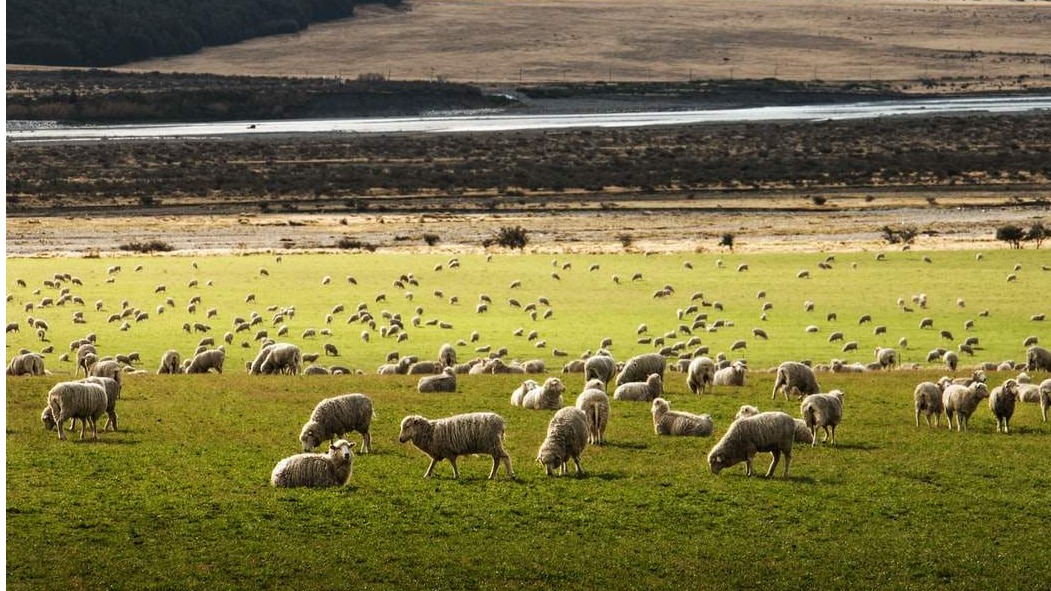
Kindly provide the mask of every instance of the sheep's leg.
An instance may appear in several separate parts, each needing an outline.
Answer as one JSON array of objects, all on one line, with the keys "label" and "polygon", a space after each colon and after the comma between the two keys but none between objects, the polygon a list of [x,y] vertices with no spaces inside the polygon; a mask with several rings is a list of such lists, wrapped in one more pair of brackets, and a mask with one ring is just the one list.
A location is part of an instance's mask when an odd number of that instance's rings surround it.
[{"label": "sheep's leg", "polygon": [[[513,471],[510,458],[508,454],[503,450],[499,458],[503,461],[505,467],[505,471],[509,478],[515,479],[515,475]],[[495,468],[494,471],[495,474]]]},{"label": "sheep's leg", "polygon": [[784,478],[787,479],[789,478],[789,470],[791,462],[791,446],[785,452],[785,461]]},{"label": "sheep's leg", "polygon": [[576,472],[577,477],[582,477],[585,475],[583,469],[582,471],[581,465],[579,460],[579,456],[574,455],[572,458],[575,464]]},{"label": "sheep's leg", "polygon": [[89,417],[88,421],[89,420],[91,428],[92,436],[92,440],[98,441],[97,423],[97,419],[94,417]]},{"label": "sheep's leg", "polygon": [[434,458],[432,457],[429,465],[426,471],[425,470],[424,478],[430,478],[432,475],[435,467],[439,460],[438,458]]},{"label": "sheep's leg", "polygon": [[776,450],[771,452],[773,459],[765,476],[766,478],[770,478],[773,475],[777,465],[778,465],[780,458],[780,451]]},{"label": "sheep's leg", "polygon": [[497,453],[497,455],[493,455],[493,461],[491,471],[488,479],[493,481],[496,477],[500,463],[500,457]]},{"label": "sheep's leg", "polygon": [[59,436],[59,439],[63,441],[67,439],[63,425],[65,420],[60,414],[59,418],[56,422],[58,432]]},{"label": "sheep's leg", "polygon": [[750,456],[745,460],[746,468],[746,476],[753,476],[754,472],[752,462],[752,457]]},{"label": "sheep's leg", "polygon": [[363,433],[362,453],[369,453],[372,451],[371,438],[371,433],[367,431]]},{"label": "sheep's leg", "polygon": [[83,440],[85,436],[85,432],[87,425],[87,420],[83,419],[81,419],[80,441],[81,440]]},{"label": "sheep's leg", "polygon": [[454,479],[458,479],[458,468],[456,462],[457,456],[450,456],[449,460],[452,466]]},{"label": "sheep's leg", "polygon": [[836,444],[835,431],[836,427],[837,426],[833,425],[831,427],[831,443],[834,447]]}]

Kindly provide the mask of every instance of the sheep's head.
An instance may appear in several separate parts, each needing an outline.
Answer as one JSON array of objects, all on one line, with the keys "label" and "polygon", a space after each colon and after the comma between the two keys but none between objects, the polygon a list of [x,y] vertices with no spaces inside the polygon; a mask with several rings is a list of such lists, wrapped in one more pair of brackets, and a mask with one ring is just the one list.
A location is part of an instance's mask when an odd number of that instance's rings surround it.
[{"label": "sheep's head", "polygon": [[742,405],[739,410],[735,416],[734,420],[751,417],[756,415],[760,413],[759,409],[753,406],[749,405]]},{"label": "sheep's head", "polygon": [[599,379],[595,378],[588,381],[585,385],[584,389],[587,390],[592,389],[601,390],[605,391],[605,385],[603,381]]},{"label": "sheep's head", "polygon": [[975,392],[979,399],[983,398],[987,398],[989,395],[989,390],[986,384],[981,382],[975,382],[969,387]]},{"label": "sheep's head", "polygon": [[45,430],[49,431],[54,430],[57,424],[53,416],[50,406],[47,406],[43,411],[41,417]]},{"label": "sheep's head", "polygon": [[1019,393],[1019,385],[1017,381],[1013,379],[1008,379],[1001,385],[1002,391],[1005,395],[1013,396],[1017,397]]},{"label": "sheep's head", "polygon": [[566,391],[566,387],[562,381],[558,378],[551,377],[546,380],[545,379],[544,388],[547,392],[561,394]]},{"label": "sheep's head", "polygon": [[558,471],[565,462],[565,458],[563,458],[552,450],[546,450],[542,448],[537,454],[536,461],[545,467],[546,475],[551,477],[557,469]]},{"label": "sheep's head", "polygon": [[670,405],[665,399],[658,397],[653,400],[651,407],[651,413],[654,415],[665,413],[670,409]]},{"label": "sheep's head", "polygon": [[412,439],[416,434],[421,423],[426,423],[427,419],[419,415],[411,415],[404,418],[401,424],[399,439],[399,443],[404,443]]},{"label": "sheep's head", "polygon": [[320,425],[315,421],[309,421],[304,426],[301,432],[300,439],[303,446],[303,451],[308,452],[313,450],[321,443],[320,430]]},{"label": "sheep's head", "polygon": [[986,373],[981,369],[976,369],[972,374],[972,381],[977,382],[986,383],[987,379]]},{"label": "sheep's head", "polygon": [[708,461],[710,469],[713,474],[718,475],[721,470],[730,464],[722,454],[713,454],[708,456]]},{"label": "sheep's head", "polygon": [[344,439],[341,439],[330,445],[329,454],[342,459],[351,463],[353,462],[353,454],[352,449],[355,445],[355,442],[350,442]]}]

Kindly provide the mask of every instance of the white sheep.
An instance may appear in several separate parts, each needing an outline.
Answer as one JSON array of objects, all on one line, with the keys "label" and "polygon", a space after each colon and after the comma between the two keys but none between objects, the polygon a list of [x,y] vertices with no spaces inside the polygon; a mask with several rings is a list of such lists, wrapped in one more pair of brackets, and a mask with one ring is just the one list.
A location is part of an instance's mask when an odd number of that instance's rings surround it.
[{"label": "white sheep", "polygon": [[526,394],[527,393],[535,388],[539,388],[541,386],[534,380],[530,379],[525,381],[511,393],[511,406],[521,407],[523,404],[523,400]]},{"label": "white sheep", "polygon": [[1014,413],[1015,408],[1018,397],[1019,383],[1013,379],[1008,379],[1002,384],[994,388],[989,395],[989,407],[993,414],[997,422],[997,432],[1009,433],[1009,422]]},{"label": "white sheep", "polygon": [[451,367],[457,365],[457,354],[455,349],[450,343],[444,343],[439,350],[438,360],[442,367]]},{"label": "white sheep", "polygon": [[588,443],[602,445],[605,440],[605,432],[608,422],[610,411],[610,405],[609,398],[604,389],[604,385],[598,380],[589,380],[584,390],[576,399],[575,406],[584,412],[588,422],[588,430],[589,434]]},{"label": "white sheep", "polygon": [[671,411],[669,402],[665,399],[658,397],[653,400],[651,410],[655,433],[659,435],[686,436],[710,436],[715,428],[711,416],[707,414],[699,415],[681,411]]},{"label": "white sheep", "polygon": [[785,458],[784,478],[788,479],[796,426],[795,420],[788,414],[781,412],[765,412],[751,417],[735,420],[721,439],[712,449],[708,456],[709,467],[713,474],[717,474],[724,468],[732,466],[742,461],[746,462],[746,473],[749,477],[754,474],[752,463],[756,452],[770,452],[773,458],[765,477],[772,476],[782,454]]},{"label": "white sheep", "polygon": [[372,401],[368,396],[358,393],[352,393],[324,399],[317,403],[308,420],[302,427],[300,437],[304,452],[313,450],[325,439],[333,440],[344,438],[346,433],[358,431],[363,437],[361,452],[369,454],[372,450],[370,428],[374,414]]},{"label": "white sheep", "polygon": [[600,353],[590,357],[584,361],[584,365],[585,381],[595,379],[601,380],[603,384],[607,384],[613,380],[617,372],[615,360],[611,356]]},{"label": "white sheep", "polygon": [[214,368],[221,375],[225,358],[225,351],[221,348],[218,349],[206,350],[194,356],[184,372],[188,374],[207,373]]},{"label": "white sheep", "polygon": [[103,359],[93,364],[88,372],[90,376],[107,377],[115,380],[118,384],[122,383],[123,370],[121,364],[112,359]]},{"label": "white sheep", "polygon": [[1038,346],[1032,346],[1027,349],[1027,357],[1026,370],[1031,371],[1042,370],[1047,371],[1051,371],[1051,351]]},{"label": "white sheep", "polygon": [[121,383],[107,377],[91,376],[80,381],[83,383],[92,383],[102,386],[106,392],[107,402],[106,411],[107,421],[103,431],[109,431],[112,427],[113,432],[118,430],[117,415],[115,409],[115,403],[120,397],[122,387]]},{"label": "white sheep", "polygon": [[160,364],[157,371],[158,374],[174,374],[181,373],[182,358],[178,351],[173,349],[168,349],[162,356]]},{"label": "white sheep", "polygon": [[1042,381],[1039,386],[1040,402],[1043,423],[1048,421],[1048,408],[1051,407],[1051,378]]},{"label": "white sheep", "polygon": [[892,368],[897,364],[898,356],[896,350],[892,348],[880,347],[875,347],[875,358],[880,367],[884,369],[888,368]]},{"label": "white sheep", "polygon": [[616,378],[616,385],[620,386],[627,383],[646,381],[651,374],[657,374],[663,379],[666,367],[666,360],[664,356],[656,353],[650,353],[633,357],[627,361],[622,369]]},{"label": "white sheep", "polygon": [[790,392],[801,398],[807,395],[818,393],[820,389],[813,371],[809,366],[798,362],[789,361],[782,363],[778,366],[771,399],[776,398],[779,388],[787,401]]},{"label": "white sheep", "polygon": [[268,350],[259,368],[259,372],[263,374],[279,374],[284,373],[295,375],[299,373],[303,360],[301,349],[296,345],[289,343],[277,343],[268,346]]},{"label": "white sheep", "polygon": [[829,441],[832,445],[836,444],[835,430],[842,418],[842,411],[843,393],[839,390],[834,390],[826,394],[812,394],[805,397],[800,404],[800,412],[803,419],[813,436],[812,446],[816,444],[818,427],[823,428],[825,435],[821,442]]},{"label": "white sheep", "polygon": [[271,485],[275,487],[334,487],[343,486],[352,475],[354,458],[352,449],[355,444],[342,439],[331,444],[327,453],[301,453],[282,459],[274,468],[271,475]]},{"label": "white sheep", "polygon": [[975,382],[968,386],[953,384],[948,385],[943,392],[942,400],[944,411],[948,420],[948,428],[952,430],[952,419],[955,414],[957,431],[967,430],[969,418],[977,407],[981,400],[989,396],[989,391],[985,383]]},{"label": "white sheep", "polygon": [[546,379],[543,385],[535,387],[526,392],[522,401],[522,406],[527,409],[540,410],[557,410],[563,406],[563,400],[562,395],[567,388],[559,378],[551,377]]},{"label": "white sheep", "polygon": [[916,426],[920,427],[920,416],[923,414],[927,423],[928,427],[932,427],[931,417],[934,416],[934,424],[940,427],[940,417],[943,411],[942,397],[944,388],[947,382],[944,378],[937,383],[927,381],[917,384],[914,390],[914,402]]},{"label": "white sheep", "polygon": [[614,390],[614,399],[616,400],[649,402],[663,394],[663,384],[660,374],[654,373],[649,375],[645,382],[631,382],[620,385]]},{"label": "white sheep", "polygon": [[706,390],[711,391],[714,383],[714,378],[716,371],[716,367],[714,361],[710,358],[705,356],[696,357],[690,361],[687,371],[687,384],[692,393],[697,394],[703,394]]},{"label": "white sheep", "polygon": [[441,374],[424,376],[418,380],[417,387],[418,392],[422,393],[433,392],[456,392],[456,376],[452,367],[446,367]]},{"label": "white sheep", "polygon": [[727,386],[745,386],[745,381],[747,368],[745,364],[737,360],[729,366],[717,370],[713,377],[713,381],[714,385]]},{"label": "white sheep", "polygon": [[564,407],[554,414],[549,423],[546,436],[539,449],[535,460],[543,465],[548,476],[552,476],[556,468],[560,474],[565,474],[567,470],[567,464],[571,458],[574,462],[577,476],[584,476],[580,463],[580,455],[586,447],[589,435],[588,422],[584,411],[575,407]]},{"label": "white sheep", "polygon": [[34,353],[23,353],[12,358],[6,369],[6,375],[18,376],[25,375],[31,375],[36,376],[45,375],[44,360],[41,355]]},{"label": "white sheep", "polygon": [[410,441],[419,449],[430,457],[430,463],[423,477],[430,478],[437,463],[446,458],[452,463],[454,478],[458,478],[457,457],[464,455],[485,453],[492,456],[494,462],[488,479],[495,479],[501,461],[503,461],[507,477],[515,478],[510,458],[503,446],[505,427],[505,420],[494,412],[474,412],[433,420],[418,415],[411,415],[404,418],[401,423],[399,442],[404,443]]},{"label": "white sheep", "polygon": [[[80,439],[84,439],[86,426],[90,425],[92,433],[92,439],[98,440],[97,425],[97,419],[106,412],[107,404],[107,395],[104,387],[95,383],[69,382],[60,382],[50,389],[48,395],[47,406],[42,417],[46,428],[57,427],[60,440],[67,440],[63,424],[68,419],[78,419],[82,421]],[[46,416],[49,409],[51,416]]]}]

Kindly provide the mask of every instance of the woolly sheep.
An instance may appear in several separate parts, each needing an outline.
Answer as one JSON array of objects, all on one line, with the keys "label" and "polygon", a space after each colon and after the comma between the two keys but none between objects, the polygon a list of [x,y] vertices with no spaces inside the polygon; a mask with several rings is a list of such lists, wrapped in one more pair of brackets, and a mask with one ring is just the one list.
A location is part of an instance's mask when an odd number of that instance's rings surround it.
[{"label": "woolly sheep", "polygon": [[115,380],[118,384],[122,384],[122,379],[123,371],[121,366],[117,361],[110,359],[104,359],[97,362],[90,367],[89,376],[107,377]]},{"label": "woolly sheep", "polygon": [[1048,418],[1047,416],[1049,407],[1051,407],[1051,377],[1041,382],[1039,386],[1041,413],[1043,422],[1047,422]]},{"label": "woolly sheep", "polygon": [[556,468],[560,474],[565,474],[567,470],[567,465],[570,458],[574,461],[577,477],[585,475],[580,464],[580,455],[586,446],[589,434],[587,418],[583,410],[575,407],[564,407],[554,414],[549,423],[546,436],[539,449],[535,460],[543,465],[548,476],[552,476]]},{"label": "woolly sheep", "polygon": [[98,440],[97,423],[97,418],[106,412],[108,400],[105,387],[95,383],[69,382],[60,382],[50,389],[48,395],[47,406],[42,417],[46,428],[57,427],[60,441],[67,439],[63,425],[67,419],[78,419],[82,421],[80,439],[84,439],[86,426],[90,425],[93,439]]},{"label": "woolly sheep", "polygon": [[956,419],[957,431],[967,430],[969,418],[977,407],[981,400],[990,396],[987,386],[981,382],[975,382],[968,386],[953,384],[948,385],[943,392],[942,400],[944,411],[948,420],[948,428],[952,430],[952,420],[955,414]]},{"label": "woolly sheep", "polygon": [[18,376],[25,375],[31,375],[36,376],[45,375],[44,360],[41,355],[34,353],[22,353],[12,358],[7,367],[6,371],[6,375]]},{"label": "woolly sheep", "polygon": [[812,369],[803,363],[790,361],[782,363],[778,366],[771,399],[776,398],[779,388],[787,401],[791,392],[800,397],[820,392],[820,388],[817,382],[816,377]]},{"label": "woolly sheep", "polygon": [[285,373],[294,375],[299,373],[303,360],[301,349],[296,345],[289,343],[275,343],[269,347],[265,357],[259,369],[262,374],[274,374]]},{"label": "woolly sheep", "polygon": [[1015,408],[1018,395],[1018,388],[1019,384],[1013,379],[1008,379],[1001,385],[996,387],[990,392],[988,404],[997,422],[997,432],[1009,433],[1009,422],[1014,413]]},{"label": "woolly sheep", "polygon": [[608,422],[610,411],[609,398],[605,392],[604,385],[595,380],[590,380],[585,386],[584,390],[576,399],[575,406],[584,412],[588,423],[588,443],[602,445],[605,440],[605,432]]},{"label": "woolly sheep", "polygon": [[657,374],[663,379],[667,362],[663,356],[655,353],[649,353],[640,355],[633,357],[626,362],[623,368],[617,376],[615,382],[617,386],[633,382],[645,382],[650,374]]},{"label": "woolly sheep", "polygon": [[663,394],[663,382],[659,374],[654,373],[649,375],[645,382],[632,382],[619,385],[614,392],[614,399],[616,400],[649,402]]},{"label": "woolly sheep", "polygon": [[412,375],[430,375],[442,373],[445,367],[439,361],[419,361],[408,367],[407,374]]},{"label": "woolly sheep", "polygon": [[880,367],[885,369],[888,368],[893,368],[897,363],[898,356],[896,350],[892,348],[880,347],[875,348],[875,358]]},{"label": "woolly sheep", "polygon": [[816,445],[818,427],[823,428],[825,435],[821,442],[829,441],[832,445],[836,445],[835,433],[836,427],[842,419],[842,409],[843,393],[837,389],[825,394],[812,394],[805,397],[800,404],[800,412],[803,419],[814,438],[812,445]]},{"label": "woolly sheep", "polygon": [[957,353],[953,351],[946,351],[943,356],[943,360],[947,368],[951,371],[955,371],[958,366],[958,362],[959,362]]},{"label": "woolly sheep", "polygon": [[615,360],[610,356],[602,354],[597,354],[585,360],[584,365],[585,380],[599,379],[605,384],[612,381],[616,375],[617,371]]},{"label": "woolly sheep", "polygon": [[524,398],[527,393],[535,388],[539,388],[540,386],[536,381],[529,379],[531,380],[526,380],[517,388],[511,394],[511,406],[521,407],[523,403]]},{"label": "woolly sheep", "polygon": [[1038,346],[1031,346],[1027,351],[1027,357],[1026,370],[1031,371],[1042,370],[1047,371],[1051,371],[1051,351]]},{"label": "woolly sheep", "polygon": [[940,426],[940,417],[943,411],[942,399],[944,382],[935,383],[926,381],[918,384],[914,390],[914,402],[916,426],[920,427],[920,416],[923,414],[927,423],[928,427],[932,427],[931,418],[933,415],[935,425]]},{"label": "woolly sheep", "polygon": [[347,432],[359,432],[362,436],[362,453],[372,452],[370,428],[374,414],[372,401],[365,394],[352,393],[324,399],[317,403],[308,420],[302,427],[300,437],[304,453],[313,450],[325,439],[334,440],[338,437],[342,440]]},{"label": "woolly sheep", "polygon": [[744,364],[738,361],[727,367],[718,370],[714,373],[713,380],[713,385],[728,386],[744,386],[747,368]]},{"label": "woolly sheep", "polygon": [[546,379],[542,386],[538,386],[531,389],[524,395],[522,402],[522,406],[527,409],[540,410],[555,410],[563,407],[563,400],[562,395],[567,388],[559,378],[551,377]]},{"label": "woolly sheep", "polygon": [[354,458],[352,449],[355,444],[342,439],[330,445],[327,453],[301,453],[282,459],[274,468],[271,475],[271,485],[275,487],[332,487],[343,486],[352,475]]},{"label": "woolly sheep", "polygon": [[503,446],[505,422],[501,416],[490,412],[474,412],[433,420],[418,415],[406,416],[400,424],[399,443],[411,442],[431,459],[423,478],[431,478],[437,463],[446,458],[452,464],[454,479],[459,476],[456,460],[461,455],[486,453],[492,456],[494,462],[488,479],[495,479],[501,460],[504,464],[506,476],[515,479],[510,458]]},{"label": "woolly sheep", "polygon": [[445,343],[440,347],[439,351],[438,360],[442,367],[451,367],[457,365],[457,354],[455,349],[451,344]]},{"label": "woolly sheep", "polygon": [[711,436],[714,426],[711,416],[707,414],[700,415],[679,411],[671,411],[669,402],[663,398],[658,397],[653,400],[651,408],[655,432],[658,435],[685,436]]},{"label": "woolly sheep", "polygon": [[204,351],[194,356],[186,368],[185,373],[189,374],[208,373],[211,369],[215,369],[218,373],[222,374],[223,365],[225,358],[225,352],[222,348]]},{"label": "woolly sheep", "polygon": [[436,392],[456,392],[456,377],[452,368],[446,368],[441,374],[435,375],[430,375],[420,378],[417,384],[417,389],[419,393]]},{"label": "woolly sheep", "polygon": [[687,385],[694,394],[704,393],[706,389],[711,392],[714,382],[714,378],[716,370],[714,361],[710,358],[705,356],[695,357],[688,365]]},{"label": "woolly sheep", "polygon": [[713,474],[717,474],[723,469],[734,465],[742,461],[746,463],[746,473],[749,477],[754,474],[752,463],[756,452],[770,452],[773,458],[765,477],[772,476],[781,456],[785,457],[784,477],[788,479],[796,425],[795,420],[788,414],[781,412],[765,412],[754,416],[734,421],[719,442],[713,447],[708,456],[709,467]]}]

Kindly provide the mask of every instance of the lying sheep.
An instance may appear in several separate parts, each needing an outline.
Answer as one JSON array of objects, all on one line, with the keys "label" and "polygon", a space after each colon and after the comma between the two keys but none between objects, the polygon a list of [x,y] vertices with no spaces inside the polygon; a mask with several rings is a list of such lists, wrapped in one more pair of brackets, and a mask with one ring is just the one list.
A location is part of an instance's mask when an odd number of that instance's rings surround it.
[{"label": "lying sheep", "polygon": [[511,479],[515,477],[509,456],[503,446],[505,427],[505,420],[493,412],[474,412],[433,420],[417,415],[406,416],[401,423],[399,442],[404,443],[411,440],[413,444],[431,459],[423,478],[430,478],[437,463],[446,458],[452,463],[454,478],[458,478],[457,458],[462,455],[486,453],[492,456],[494,462],[488,479],[495,479],[501,461],[503,461],[506,473]]},{"label": "lying sheep", "polygon": [[986,384],[979,382],[975,382],[968,386],[953,384],[948,385],[943,392],[942,400],[944,411],[948,420],[948,428],[952,430],[952,421],[955,414],[956,419],[957,431],[967,430],[969,418],[977,407],[981,400],[990,396]]},{"label": "lying sheep", "polygon": [[620,385],[614,390],[614,400],[651,402],[654,399],[663,395],[663,384],[660,374],[654,373],[649,375],[645,382],[631,382]]},{"label": "lying sheep", "polygon": [[765,412],[754,416],[734,421],[719,442],[713,447],[708,456],[709,467],[713,474],[717,474],[723,469],[734,465],[742,461],[746,463],[746,474],[751,477],[754,473],[752,463],[756,452],[770,452],[773,458],[765,477],[772,476],[782,454],[785,458],[784,478],[788,479],[796,427],[795,420],[789,415],[782,412]]},{"label": "lying sheep", "polygon": [[613,380],[616,375],[617,371],[615,360],[611,356],[605,355],[600,353],[591,357],[584,361],[584,365],[585,381],[596,379],[601,380],[603,384],[607,384]]},{"label": "lying sheep", "polygon": [[45,375],[44,360],[41,355],[34,353],[23,353],[12,358],[7,367],[6,375],[16,376],[27,375],[38,376]]},{"label": "lying sheep", "polygon": [[558,410],[549,422],[546,436],[539,449],[535,460],[543,465],[548,476],[552,476],[556,468],[560,474],[566,474],[568,461],[573,459],[578,477],[584,475],[579,458],[586,446],[589,434],[587,417],[581,409],[574,407],[565,407]]},{"label": "lying sheep", "polygon": [[707,390],[710,392],[714,383],[714,377],[716,372],[715,363],[711,358],[704,356],[699,356],[690,361],[687,371],[687,384],[691,392],[695,394],[702,394]]},{"label": "lying sheep", "polygon": [[271,475],[271,485],[275,487],[332,487],[343,486],[352,475],[354,456],[352,449],[355,444],[342,439],[330,445],[328,452],[324,454],[316,453],[301,453],[282,459],[274,468]]},{"label": "lying sheep", "polygon": [[565,392],[566,388],[564,384],[559,378],[552,377],[546,379],[543,385],[530,389],[524,396],[522,402],[522,406],[527,409],[538,410],[556,410],[562,408],[563,404],[562,394]]},{"label": "lying sheep", "polygon": [[945,381],[940,381],[936,383],[924,381],[918,384],[914,390],[914,402],[916,426],[920,427],[920,416],[923,414],[927,423],[928,427],[932,427],[931,418],[933,415],[935,425],[940,427],[940,417],[943,410],[942,398]]},{"label": "lying sheep", "polygon": [[658,397],[653,400],[651,410],[656,435],[687,436],[711,436],[714,426],[711,416],[707,414],[699,415],[681,411],[671,411],[669,402],[663,398]]},{"label": "lying sheep", "polygon": [[575,406],[584,412],[588,422],[588,443],[600,445],[605,442],[605,432],[608,422],[610,411],[609,398],[605,392],[604,385],[598,380],[589,380],[584,390],[576,399]]},{"label": "lying sheep", "polygon": [[526,380],[517,388],[511,394],[511,406],[521,407],[523,404],[523,400],[526,394],[527,393],[535,388],[539,388],[540,386],[536,381],[529,379],[531,380]]},{"label": "lying sheep", "polygon": [[42,417],[45,427],[49,429],[57,427],[60,440],[67,440],[63,425],[67,419],[78,419],[82,420],[80,440],[84,439],[86,426],[90,425],[93,440],[98,440],[97,419],[106,412],[108,399],[105,388],[101,385],[94,383],[70,382],[60,382],[50,389],[48,395],[47,406]]},{"label": "lying sheep", "polygon": [[1013,379],[1008,379],[1001,385],[996,387],[990,392],[988,404],[997,422],[997,432],[1009,433],[1009,422],[1014,413],[1016,402],[1018,398],[1019,383]]},{"label": "lying sheep", "polygon": [[656,353],[650,353],[633,357],[627,361],[622,369],[616,378],[616,385],[619,386],[629,383],[646,381],[651,374],[657,374],[663,379],[666,367],[666,361],[664,356]]},{"label": "lying sheep", "polygon": [[713,385],[743,387],[745,382],[747,368],[744,363],[737,361],[727,367],[719,369],[715,372],[713,379]]},{"label": "lying sheep", "polygon": [[185,373],[189,374],[206,373],[213,369],[218,373],[222,374],[223,365],[225,358],[225,351],[221,348],[201,352],[194,356],[186,368]]},{"label": "lying sheep", "polygon": [[425,360],[423,361],[419,361],[408,367],[407,374],[410,375],[432,375],[441,374],[446,367],[452,367],[450,366],[443,366],[440,362],[436,361]]},{"label": "lying sheep", "polygon": [[325,439],[333,440],[337,438],[343,439],[347,433],[356,431],[363,436],[362,453],[372,452],[370,428],[374,414],[372,400],[364,394],[352,393],[324,399],[317,403],[308,420],[302,427],[300,437],[304,453],[313,450]]},{"label": "lying sheep", "polygon": [[430,375],[420,378],[417,384],[417,389],[419,393],[436,392],[456,392],[456,376],[452,368],[445,368],[442,374],[434,375]]},{"label": "lying sheep", "polygon": [[790,393],[801,398],[807,395],[819,393],[820,389],[812,369],[803,363],[789,361],[782,363],[778,366],[771,399],[776,398],[779,388],[787,401]]},{"label": "lying sheep", "polygon": [[182,358],[178,351],[169,348],[162,356],[160,364],[157,371],[158,374],[174,374],[181,373]]},{"label": "lying sheep", "polygon": [[816,444],[818,427],[823,428],[825,435],[821,442],[829,441],[832,445],[836,445],[835,430],[842,418],[842,411],[843,393],[837,389],[825,394],[815,394],[809,395],[802,400],[800,407],[800,412],[803,419],[813,436],[812,446]]}]

